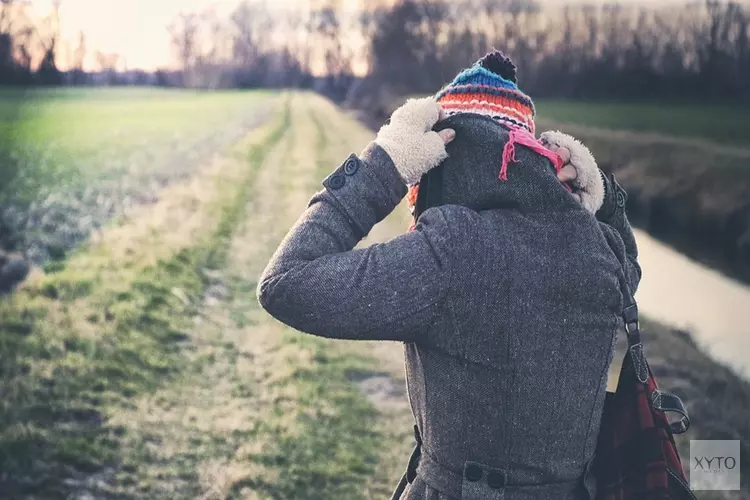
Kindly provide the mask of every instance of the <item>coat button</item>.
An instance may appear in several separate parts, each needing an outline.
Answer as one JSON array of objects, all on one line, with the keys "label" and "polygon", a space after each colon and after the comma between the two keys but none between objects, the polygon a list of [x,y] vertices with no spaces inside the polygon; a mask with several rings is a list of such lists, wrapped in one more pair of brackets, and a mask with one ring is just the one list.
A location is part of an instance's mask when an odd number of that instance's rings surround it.
[{"label": "coat button", "polygon": [[347,160],[344,166],[344,173],[349,176],[353,175],[357,172],[359,168],[359,164],[356,159],[350,158],[352,159]]},{"label": "coat button", "polygon": [[618,190],[617,195],[617,206],[621,208],[625,207],[626,203],[626,198],[623,192]]},{"label": "coat button", "polygon": [[482,469],[478,465],[471,464],[466,467],[465,472],[465,476],[468,481],[473,482],[479,481],[482,477],[483,473]]},{"label": "coat button", "polygon": [[331,176],[329,180],[329,187],[332,189],[337,190],[343,187],[345,183],[345,177],[339,174],[334,174],[336,175]]},{"label": "coat button", "polygon": [[506,477],[504,473],[500,472],[492,472],[488,474],[487,481],[489,486],[493,489],[500,489],[504,487],[506,482]]}]

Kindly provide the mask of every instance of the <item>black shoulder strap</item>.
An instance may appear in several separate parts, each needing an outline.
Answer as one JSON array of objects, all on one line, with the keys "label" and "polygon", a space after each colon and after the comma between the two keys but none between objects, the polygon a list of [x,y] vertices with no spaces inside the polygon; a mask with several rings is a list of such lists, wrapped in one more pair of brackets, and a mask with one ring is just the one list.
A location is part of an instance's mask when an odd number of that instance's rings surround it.
[{"label": "black shoulder strap", "polygon": [[649,371],[643,350],[643,346],[640,331],[639,313],[636,301],[631,292],[625,276],[624,267],[620,278],[622,291],[624,299],[623,318],[627,335],[628,347],[634,367],[636,376],[641,383],[647,383],[649,375]]},{"label": "black shoulder strap", "polygon": [[[624,299],[623,318],[627,335],[628,349],[635,373],[639,382],[646,384],[651,374],[644,352],[640,331],[639,313],[636,301],[627,282],[625,268],[623,264],[619,279]],[[685,405],[679,397],[673,394],[656,389],[652,391],[649,397],[653,408],[666,413],[675,413],[679,416],[678,420],[670,422],[670,428],[674,434],[682,434],[688,430],[690,422]]]}]

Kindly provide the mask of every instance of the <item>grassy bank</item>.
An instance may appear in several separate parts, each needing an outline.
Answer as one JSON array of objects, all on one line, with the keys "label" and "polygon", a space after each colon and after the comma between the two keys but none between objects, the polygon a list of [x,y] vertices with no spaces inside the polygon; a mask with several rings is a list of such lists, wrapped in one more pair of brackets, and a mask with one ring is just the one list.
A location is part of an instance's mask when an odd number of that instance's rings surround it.
[{"label": "grassy bank", "polygon": [[565,124],[573,124],[601,130],[626,131],[640,132],[720,144],[729,146],[750,147],[750,122],[748,118],[749,108],[704,104],[672,104],[660,102],[594,102],[546,99],[535,99],[538,116],[541,120]]},{"label": "grassy bank", "polygon": [[[107,424],[111,416],[131,405],[132,398],[173,382],[184,368],[183,344],[190,341],[189,330],[206,284],[205,274],[224,265],[229,238],[246,199],[248,182],[259,165],[258,158],[276,142],[289,120],[283,120],[269,131],[260,131],[251,148],[250,161],[228,160],[224,165],[200,173],[190,183],[163,194],[161,201],[136,216],[133,222],[113,229],[102,242],[87,244],[49,275],[36,274],[22,290],[0,304],[0,352],[2,360],[0,431],[0,488],[5,498],[67,498],[78,476],[116,466],[126,473],[131,467],[120,449],[128,432],[122,427]],[[183,223],[173,227],[174,218]]]},{"label": "grassy bank", "polygon": [[[352,150],[359,150],[370,135],[326,100],[309,95],[292,95],[284,107],[278,99],[272,118],[220,159],[204,164],[187,179],[161,189],[156,203],[139,206],[53,266],[40,270],[14,295],[0,302],[0,352],[2,363],[0,430],[0,490],[2,498],[207,498],[383,498],[394,486],[412,443],[410,416],[404,393],[400,346],[328,341],[299,334],[274,321],[259,308],[255,295],[257,276],[324,176]],[[396,389],[391,395],[372,391],[373,381]]]}]

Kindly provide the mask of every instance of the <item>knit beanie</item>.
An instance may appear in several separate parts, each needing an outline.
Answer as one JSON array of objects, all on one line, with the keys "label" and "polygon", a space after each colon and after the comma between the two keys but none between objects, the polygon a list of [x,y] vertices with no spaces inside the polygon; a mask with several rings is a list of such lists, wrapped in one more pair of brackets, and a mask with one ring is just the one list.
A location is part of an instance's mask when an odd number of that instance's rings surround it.
[{"label": "knit beanie", "polygon": [[522,128],[531,133],[535,133],[534,117],[535,109],[532,100],[517,87],[516,67],[511,60],[498,50],[486,55],[469,68],[462,72],[436,95],[436,99],[449,116],[459,113],[474,113],[487,116],[511,128]]},{"label": "knit beanie", "polygon": [[[517,87],[516,67],[513,62],[500,51],[493,51],[480,59],[471,67],[461,72],[455,79],[436,94],[435,98],[448,116],[464,113],[470,113],[482,115],[492,119],[510,130],[508,141],[504,148],[502,157],[497,159],[500,166],[499,177],[502,181],[507,179],[508,165],[515,161],[515,145],[520,144],[531,148],[550,159],[557,170],[561,168],[562,162],[558,156],[547,150],[534,138],[535,130],[534,118],[536,113],[533,101]],[[410,230],[414,229],[418,215],[416,208],[420,193],[420,182],[409,186],[407,197],[407,204],[414,217]]]}]

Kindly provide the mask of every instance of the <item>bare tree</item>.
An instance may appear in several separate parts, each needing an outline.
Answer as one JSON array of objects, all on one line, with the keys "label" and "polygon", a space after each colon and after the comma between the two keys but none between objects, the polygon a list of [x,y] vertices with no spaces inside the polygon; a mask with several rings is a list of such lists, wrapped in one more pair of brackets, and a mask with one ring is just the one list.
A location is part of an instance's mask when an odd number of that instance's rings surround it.
[{"label": "bare tree", "polygon": [[108,85],[114,85],[118,83],[117,67],[120,62],[120,55],[116,53],[106,53],[99,51],[95,51],[95,58],[97,66],[102,78],[101,83]]},{"label": "bare tree", "polygon": [[84,32],[80,30],[78,38],[78,43],[73,55],[72,68],[82,72],[84,69],[85,61],[87,54],[86,38]]},{"label": "bare tree", "polygon": [[[717,99],[738,98],[750,100],[750,10],[736,1],[700,0],[684,7],[596,5],[568,5],[550,16],[533,0],[401,0],[391,3],[366,3],[356,17],[341,7],[341,0],[317,0],[311,9],[288,9],[248,0],[239,4],[227,20],[199,14],[182,14],[171,28],[172,43],[183,74],[183,84],[193,86],[301,86],[314,84],[316,89],[340,99],[346,94],[351,101],[387,102],[392,96],[434,92],[458,71],[493,47],[504,50],[515,59],[523,87],[534,95],[617,98],[713,96]],[[353,77],[353,67],[368,69],[364,79]],[[355,23],[363,44],[352,43]]]},{"label": "bare tree", "polygon": [[33,54],[36,50],[33,46],[35,31],[27,12],[27,4],[14,0],[0,0],[0,83],[29,83],[32,74]]},{"label": "bare tree", "polygon": [[191,80],[191,74],[194,69],[198,53],[199,15],[192,13],[182,13],[175,22],[169,29],[171,36],[172,44],[178,58],[183,77],[183,85],[190,86]]},{"label": "bare tree", "polygon": [[53,0],[51,13],[36,30],[38,42],[41,47],[42,56],[36,73],[38,82],[44,85],[59,85],[62,81],[62,76],[57,66],[57,55],[60,42],[60,20],[59,11],[61,4],[61,0]]}]

